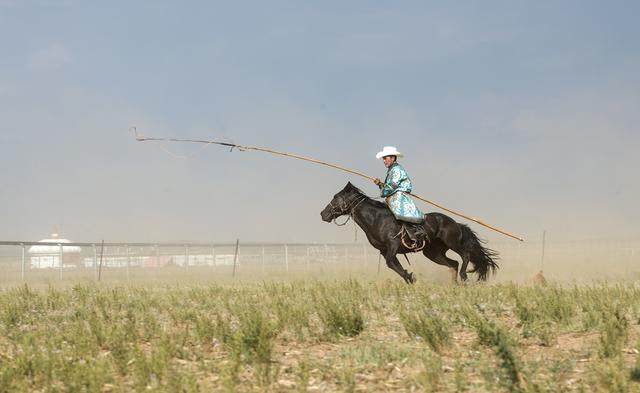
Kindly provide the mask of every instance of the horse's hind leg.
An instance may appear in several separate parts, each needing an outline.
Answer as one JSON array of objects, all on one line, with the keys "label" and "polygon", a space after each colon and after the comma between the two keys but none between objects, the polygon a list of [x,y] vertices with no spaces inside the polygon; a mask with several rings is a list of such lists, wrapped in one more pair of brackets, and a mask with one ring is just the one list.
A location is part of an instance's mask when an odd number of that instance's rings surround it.
[{"label": "horse's hind leg", "polygon": [[410,284],[415,283],[416,279],[413,273],[410,273],[403,268],[398,259],[394,250],[388,250],[385,254],[385,260],[389,268],[393,270],[401,276],[405,281],[405,282]]},{"label": "horse's hind leg", "polygon": [[464,252],[460,254],[462,259],[462,265],[459,272],[461,280],[464,282],[468,282],[467,269],[468,264],[470,261],[470,257],[469,253],[465,252]]},{"label": "horse's hind leg", "polygon": [[451,275],[451,281],[455,283],[457,281],[458,269],[458,262],[454,260],[447,257],[446,253],[448,249],[444,243],[438,239],[436,239],[423,249],[423,254],[429,259],[438,264],[448,267],[450,271]]}]

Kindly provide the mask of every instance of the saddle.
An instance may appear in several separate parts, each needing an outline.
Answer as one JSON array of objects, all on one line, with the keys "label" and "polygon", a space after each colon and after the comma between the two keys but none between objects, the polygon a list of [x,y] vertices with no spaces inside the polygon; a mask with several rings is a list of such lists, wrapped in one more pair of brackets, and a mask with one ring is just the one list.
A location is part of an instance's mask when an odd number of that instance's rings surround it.
[{"label": "saddle", "polygon": [[426,245],[429,240],[429,238],[422,224],[415,224],[411,223],[401,222],[401,230],[395,237],[399,236],[402,243],[405,247],[415,252],[421,251]]}]

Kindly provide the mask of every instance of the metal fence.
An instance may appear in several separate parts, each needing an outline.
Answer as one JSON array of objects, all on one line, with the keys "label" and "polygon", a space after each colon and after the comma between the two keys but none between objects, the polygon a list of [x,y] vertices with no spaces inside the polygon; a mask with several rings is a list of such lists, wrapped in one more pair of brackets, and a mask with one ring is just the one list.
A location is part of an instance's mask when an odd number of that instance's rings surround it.
[{"label": "metal fence", "polygon": [[[196,280],[209,282],[234,278],[255,279],[290,277],[339,277],[355,273],[384,278],[398,278],[379,257],[379,252],[367,243],[332,244],[328,243],[281,244],[237,243],[72,243],[16,241],[0,241],[0,284],[9,285],[23,282],[53,284],[61,282],[113,281],[132,282],[152,280],[158,282]],[[527,281],[541,269],[549,279],[577,281],[608,280],[640,280],[640,240],[629,239],[605,241],[529,241],[525,243],[492,241],[486,245],[500,253],[498,280]],[[406,268],[429,280],[446,281],[449,277],[447,269],[426,260],[425,256],[414,254],[409,256],[411,267],[399,256],[400,260]],[[459,260],[457,255],[449,251],[449,257]]]},{"label": "metal fence", "polygon": [[164,275],[170,278],[179,275],[201,275],[233,277],[237,275],[252,276],[256,275],[309,273],[319,271],[344,271],[376,268],[379,252],[367,244],[299,244],[288,244],[226,243],[222,244],[188,243],[71,243],[16,241],[0,241],[0,283],[66,280],[95,280],[160,278]]},{"label": "metal fence", "polygon": [[531,240],[523,243],[511,241],[492,241],[487,245],[500,253],[500,275],[505,272],[507,277],[519,280],[529,278],[539,271],[544,271],[548,277],[565,281],[622,280],[640,280],[640,239],[631,238],[625,239],[589,239],[568,241],[549,238],[545,240],[541,235],[541,239]]}]

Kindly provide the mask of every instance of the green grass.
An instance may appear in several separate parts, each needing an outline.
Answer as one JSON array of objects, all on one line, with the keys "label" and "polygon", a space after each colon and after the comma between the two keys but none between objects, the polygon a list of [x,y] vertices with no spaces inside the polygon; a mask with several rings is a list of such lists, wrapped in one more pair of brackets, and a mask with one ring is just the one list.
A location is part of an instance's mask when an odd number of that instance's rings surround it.
[{"label": "green grass", "polygon": [[450,342],[451,335],[450,332],[450,325],[443,315],[427,308],[415,310],[401,309],[400,314],[400,319],[409,337],[413,338],[419,341],[425,341],[434,351],[439,352]]},{"label": "green grass", "polygon": [[349,281],[346,288],[342,285],[335,288],[328,288],[323,285],[318,287],[318,293],[314,295],[317,313],[323,325],[325,334],[327,338],[350,337],[354,337],[360,334],[365,328],[365,318],[362,308],[365,301],[360,284],[355,281]]},{"label": "green grass", "polygon": [[633,286],[612,285],[531,287],[508,284],[469,287],[346,280],[330,282],[309,282],[190,286],[139,287],[78,285],[66,289],[48,288],[36,290],[25,285],[0,291],[0,391],[300,391],[324,390],[337,391],[403,390],[442,391],[640,391],[640,355],[631,353],[629,346],[640,341],[639,310],[640,290]]},{"label": "green grass", "polygon": [[500,326],[496,322],[479,315],[473,320],[477,332],[480,343],[489,347],[494,350],[503,375],[504,385],[510,392],[519,392],[523,390],[523,382],[521,366],[521,362],[518,358],[514,345],[513,340],[506,329]]}]

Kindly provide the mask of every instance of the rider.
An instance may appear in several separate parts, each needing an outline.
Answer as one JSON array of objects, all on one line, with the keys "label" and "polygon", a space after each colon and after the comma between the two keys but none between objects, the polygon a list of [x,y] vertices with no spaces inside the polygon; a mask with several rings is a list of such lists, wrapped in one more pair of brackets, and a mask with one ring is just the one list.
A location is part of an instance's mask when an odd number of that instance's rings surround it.
[{"label": "rider", "polygon": [[381,196],[386,198],[387,204],[393,213],[396,219],[401,221],[406,231],[413,243],[413,247],[417,247],[421,241],[425,238],[426,233],[422,224],[424,223],[424,214],[414,203],[407,194],[411,192],[412,188],[412,183],[405,169],[397,162],[397,158],[403,156],[394,146],[385,146],[382,151],[376,154],[377,159],[382,159],[385,166],[388,168],[386,177],[384,182],[377,178],[374,179],[374,183],[381,189]]}]

